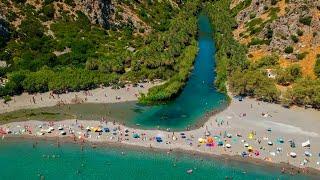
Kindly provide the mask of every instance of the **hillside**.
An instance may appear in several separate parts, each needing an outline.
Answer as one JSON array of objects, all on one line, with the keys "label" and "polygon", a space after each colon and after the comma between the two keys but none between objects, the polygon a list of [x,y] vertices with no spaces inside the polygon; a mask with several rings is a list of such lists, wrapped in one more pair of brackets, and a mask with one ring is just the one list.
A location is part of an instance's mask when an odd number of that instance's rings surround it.
[{"label": "hillside", "polygon": [[[296,1],[277,0],[273,1],[253,1],[250,6],[239,13],[236,18],[239,23],[239,27],[234,33],[235,37],[243,44],[248,45],[249,49],[248,55],[251,60],[255,61],[264,56],[270,55],[277,52],[280,56],[280,63],[283,68],[293,63],[299,64],[302,68],[303,75],[314,78],[315,76],[313,69],[315,64],[316,56],[315,52],[319,52],[320,44],[320,34],[317,33],[320,31],[320,12],[318,8],[320,7],[320,2],[314,1]],[[286,53],[285,49],[292,46],[293,50],[293,53]]]},{"label": "hillside", "polygon": [[208,15],[212,23],[217,48],[216,57],[217,64],[215,84],[220,91],[226,92],[227,88],[236,95],[250,96],[263,101],[281,103],[286,106],[294,105],[309,106],[320,108],[320,7],[320,2],[311,0],[220,0],[216,1],[196,0],[148,0],[144,1],[132,0],[5,0],[0,2],[0,36],[0,97],[10,100],[9,96],[26,92],[33,93],[51,91],[58,93],[94,88],[103,85],[118,88],[129,82],[133,83],[158,79],[166,81],[163,85],[152,88],[147,95],[142,95],[140,101],[146,103],[163,102],[176,97],[185,84],[193,65],[197,52],[197,17],[201,11]]},{"label": "hillside", "polygon": [[182,4],[171,0],[157,1],[81,0],[5,0],[0,2],[1,19],[0,24],[1,39],[0,44],[0,61],[2,65],[0,72],[3,81],[0,90],[0,96],[13,95],[26,91],[30,93],[43,92],[50,90],[55,92],[76,91],[82,89],[90,89],[102,84],[107,86],[111,85],[117,87],[128,81],[134,82],[157,79],[171,80],[162,86],[163,92],[170,91],[161,98],[165,100],[178,92],[182,88],[190,70],[197,51],[195,40],[197,28],[197,20],[195,16],[198,10],[199,1],[187,1]]},{"label": "hillside", "polygon": [[257,0],[233,0],[230,7],[233,8],[237,7],[241,9],[236,15],[237,26],[233,32],[234,37],[243,45],[247,47],[247,56],[252,66],[257,70],[268,76],[274,83],[278,92],[273,91],[274,97],[268,100],[281,102],[285,104],[311,104],[318,107],[318,93],[313,91],[307,87],[307,83],[315,89],[319,88],[318,78],[320,75],[318,70],[320,54],[320,2],[311,0],[301,1],[303,0],[265,0],[261,1]]}]

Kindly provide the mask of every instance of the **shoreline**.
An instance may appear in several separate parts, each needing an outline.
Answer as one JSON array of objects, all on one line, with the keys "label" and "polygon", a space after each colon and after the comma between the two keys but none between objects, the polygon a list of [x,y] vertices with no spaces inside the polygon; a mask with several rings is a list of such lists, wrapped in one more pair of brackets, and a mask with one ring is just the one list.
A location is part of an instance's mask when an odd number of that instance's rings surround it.
[{"label": "shoreline", "polygon": [[13,111],[35,109],[48,107],[68,105],[72,104],[95,103],[105,103],[109,104],[114,103],[134,101],[137,101],[140,93],[147,93],[149,88],[159,85],[164,82],[150,82],[148,83],[138,83],[138,87],[135,87],[131,84],[127,84],[124,88],[116,89],[112,89],[112,87],[101,87],[94,89],[86,91],[73,92],[69,92],[60,94],[55,94],[51,92],[31,94],[26,93],[20,94],[22,95],[13,96],[11,101],[4,103],[3,100],[0,100],[0,114],[8,113]]},{"label": "shoreline", "polygon": [[249,157],[245,159],[238,155],[230,155],[226,154],[218,155],[205,152],[188,150],[179,148],[173,149],[153,148],[131,144],[110,142],[96,142],[86,141],[84,142],[74,141],[69,137],[43,137],[23,136],[25,137],[17,136],[11,136],[7,137],[7,141],[16,142],[27,140],[33,142],[37,144],[39,141],[46,142],[56,143],[58,147],[63,146],[60,144],[73,144],[79,146],[79,148],[121,148],[129,150],[140,151],[146,151],[150,152],[172,154],[177,155],[182,154],[190,157],[205,158],[210,160],[219,161],[223,160],[225,163],[233,165],[239,163],[245,163],[262,167],[271,168],[271,170],[280,171],[284,168],[285,170],[282,174],[287,174],[293,177],[300,174],[309,176],[314,177],[320,176],[320,170],[308,167],[304,171],[300,168],[284,162],[276,163],[266,161],[259,159]]},{"label": "shoreline", "polygon": [[[289,109],[284,108],[280,105],[257,101],[254,99],[246,98],[241,102],[232,97],[230,103],[221,111],[208,115],[207,119],[201,127],[187,131],[170,132],[156,129],[151,130],[127,127],[116,122],[106,122],[91,120],[80,120],[72,119],[54,122],[52,126],[56,129],[61,125],[65,129],[69,128],[73,131],[73,135],[76,139],[79,134],[82,136],[87,133],[85,129],[80,129],[79,124],[84,127],[110,127],[110,133],[102,133],[101,136],[94,132],[88,132],[89,137],[82,138],[87,142],[94,144],[109,144],[109,143],[147,149],[151,146],[155,149],[165,151],[172,149],[175,151],[180,151],[191,153],[200,153],[220,157],[226,156],[231,159],[238,158],[245,162],[254,160],[258,164],[265,163],[276,165],[288,164],[301,170],[307,168],[320,173],[320,169],[318,153],[320,153],[320,112],[308,109],[299,108]],[[39,139],[47,138],[58,139],[71,137],[71,133],[66,136],[59,135],[60,131],[56,131],[39,136],[35,136],[36,132],[42,131],[44,127],[49,127],[50,122],[42,121],[31,121],[13,122],[6,124],[0,125],[0,128],[8,128],[15,132],[22,130],[24,125],[30,127],[34,130],[31,135],[22,133],[16,138],[23,138],[25,137]],[[198,138],[207,138],[206,132],[210,132],[211,136],[220,134],[221,138],[223,130],[225,135],[232,134],[234,138],[223,137],[224,146],[211,148],[197,141]],[[253,148],[261,153],[258,157],[251,154],[251,158],[241,158],[239,154],[243,151],[247,151],[247,147],[243,147],[244,142],[248,142]],[[301,148],[301,143],[309,139],[312,142],[311,148]],[[297,148],[291,149],[286,142],[292,138],[297,144]],[[142,134],[147,134],[141,138],[135,139],[130,137],[133,133]],[[296,152],[298,154],[297,158],[292,158],[288,155],[290,151]],[[159,134],[163,137],[163,142],[159,143],[154,140]],[[282,145],[275,142],[280,137],[284,138],[285,142]],[[281,147],[281,152],[274,155],[269,155],[274,152],[276,148]],[[304,156],[305,151],[309,151],[315,156],[309,157]],[[246,138],[246,134],[254,133],[254,138],[250,139]],[[130,135],[124,136],[124,129],[128,129]],[[274,145],[268,146],[269,140],[273,141]],[[232,148],[225,148],[227,143],[231,144]],[[268,128],[272,128],[272,132],[265,131]],[[301,165],[307,158],[307,163],[302,166]],[[184,132],[185,139],[179,133]],[[172,140],[175,135],[176,140]],[[112,132],[111,129],[117,129]],[[241,136],[237,137],[240,132]],[[41,128],[37,127],[41,124]],[[9,134],[7,137],[13,136]],[[114,132],[115,135],[110,134]]]}]

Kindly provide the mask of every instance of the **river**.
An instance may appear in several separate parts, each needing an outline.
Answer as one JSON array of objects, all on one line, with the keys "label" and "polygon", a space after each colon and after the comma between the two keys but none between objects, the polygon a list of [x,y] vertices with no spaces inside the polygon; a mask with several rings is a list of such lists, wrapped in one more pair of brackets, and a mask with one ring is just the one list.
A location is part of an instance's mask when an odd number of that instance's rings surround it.
[{"label": "river", "polygon": [[82,104],[77,104],[59,107],[49,107],[34,110],[35,112],[54,113],[57,119],[64,119],[65,114],[78,119],[82,119],[86,120],[91,119],[97,120],[107,116],[109,121],[114,119],[131,127],[138,127],[144,129],[154,129],[158,128],[165,129],[169,128],[172,130],[183,130],[188,127],[193,128],[201,126],[205,122],[205,118],[206,113],[216,111],[223,109],[227,106],[226,97],[223,93],[218,92],[214,85],[215,71],[215,45],[212,36],[212,30],[208,17],[200,14],[198,24],[199,29],[198,34],[198,46],[199,50],[195,62],[194,67],[188,80],[180,95],[172,101],[165,104],[150,106],[145,106],[141,105],[136,102],[130,102],[107,104],[92,104],[88,103]]},{"label": "river", "polygon": [[[169,155],[161,152],[154,152],[142,150],[135,150],[126,148],[100,147],[94,149],[90,147],[85,147],[82,151],[79,145],[69,143],[63,144],[59,148],[55,142],[39,141],[36,146],[32,140],[9,140],[5,139],[0,142],[0,161],[2,165],[0,169],[0,179],[84,179],[88,180],[95,179],[211,179],[223,179],[227,178],[240,179],[289,179],[291,176],[280,174],[279,169],[265,166],[228,160],[224,160],[187,155],[182,153],[174,153]],[[183,90],[180,96],[170,103],[164,105],[148,107],[141,106],[135,103],[128,103],[105,105],[75,105],[70,108],[74,109],[85,114],[77,114],[78,117],[86,118],[86,116],[92,116],[93,112],[101,113],[106,107],[114,115],[120,119],[125,119],[127,124],[133,126],[139,123],[141,128],[154,128],[158,126],[162,128],[182,129],[199,122],[206,112],[212,111],[220,108],[225,105],[226,96],[218,92],[213,85],[215,75],[214,72],[215,62],[214,57],[215,47],[212,38],[212,32],[210,22],[206,16],[199,16],[199,53],[195,62],[194,69],[185,88]],[[192,174],[185,173],[190,169],[194,170]]]}]

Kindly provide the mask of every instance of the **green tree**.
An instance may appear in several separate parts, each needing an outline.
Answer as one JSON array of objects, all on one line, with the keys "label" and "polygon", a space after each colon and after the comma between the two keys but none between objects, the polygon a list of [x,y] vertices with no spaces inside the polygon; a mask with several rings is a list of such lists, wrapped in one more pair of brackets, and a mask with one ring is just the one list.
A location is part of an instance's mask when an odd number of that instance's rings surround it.
[{"label": "green tree", "polygon": [[320,56],[318,53],[315,64],[314,71],[318,78],[319,76],[320,78]]}]

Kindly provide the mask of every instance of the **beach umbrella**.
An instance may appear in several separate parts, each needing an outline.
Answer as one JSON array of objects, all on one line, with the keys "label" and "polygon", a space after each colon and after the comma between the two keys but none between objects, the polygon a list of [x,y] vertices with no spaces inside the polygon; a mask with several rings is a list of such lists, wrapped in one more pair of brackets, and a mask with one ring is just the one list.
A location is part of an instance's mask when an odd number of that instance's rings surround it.
[{"label": "beach umbrella", "polygon": [[102,129],[105,131],[103,132],[110,132],[110,130],[111,129],[107,128]]},{"label": "beach umbrella", "polygon": [[175,140],[173,141],[177,140],[177,137],[176,136],[172,136],[172,140]]},{"label": "beach umbrella", "polygon": [[249,152],[253,151],[253,147],[251,146],[249,146],[248,149]]},{"label": "beach umbrella", "polygon": [[253,139],[254,136],[253,133],[249,133],[248,138],[248,139],[252,140],[250,139]]},{"label": "beach umbrella", "polygon": [[133,138],[140,138],[139,134],[135,133],[134,135],[133,133]]},{"label": "beach umbrella", "polygon": [[247,157],[248,156],[247,152],[243,151],[241,154],[242,157]]},{"label": "beach umbrella", "polygon": [[199,137],[198,142],[202,144],[207,142],[206,141],[206,140],[202,138],[200,138]]},{"label": "beach umbrella", "polygon": [[274,144],[270,141],[268,141],[268,145],[272,146]]},{"label": "beach umbrella", "polygon": [[298,155],[296,153],[292,152],[290,152],[289,155],[293,158],[294,158]]},{"label": "beach umbrella", "polygon": [[230,144],[226,144],[226,146],[227,148],[231,148],[231,145]]},{"label": "beach umbrella", "polygon": [[308,140],[302,143],[302,147],[310,147],[310,140]]},{"label": "beach umbrella", "polygon": [[229,134],[225,135],[229,138],[232,138],[232,134],[227,133]]},{"label": "beach umbrella", "polygon": [[313,156],[312,155],[310,152],[306,151],[305,152],[305,156],[309,157]]},{"label": "beach umbrella", "polygon": [[277,142],[282,144],[283,142],[284,144],[284,139],[282,138],[277,138]]},{"label": "beach umbrella", "polygon": [[156,141],[158,142],[162,142],[162,138],[160,137],[156,137]]},{"label": "beach umbrella", "polygon": [[260,152],[256,150],[255,153],[254,151],[255,156],[259,156],[260,154]]},{"label": "beach umbrella", "polygon": [[211,144],[214,143],[214,139],[212,137],[208,137],[207,139],[207,143]]},{"label": "beach umbrella", "polygon": [[247,143],[244,144],[245,147],[249,147],[249,144]]},{"label": "beach umbrella", "polygon": [[291,148],[295,148],[296,146],[294,141],[290,141],[290,146]]}]

